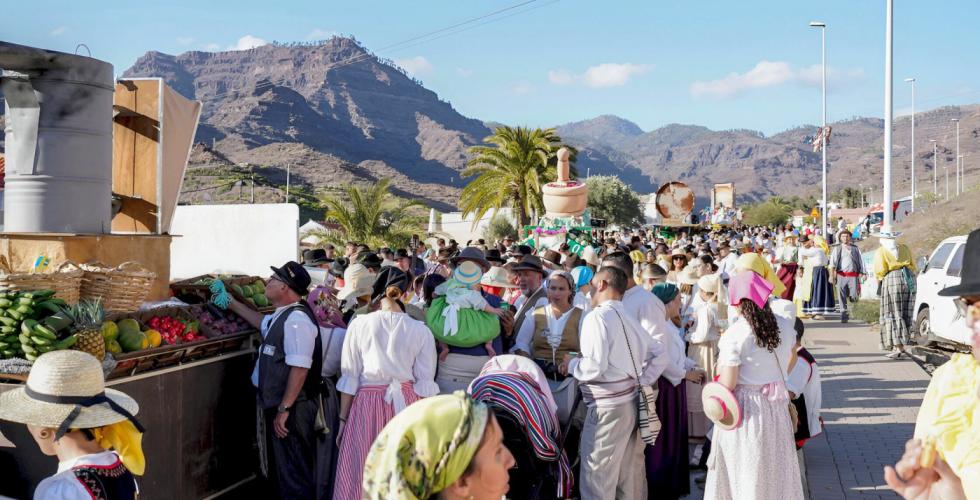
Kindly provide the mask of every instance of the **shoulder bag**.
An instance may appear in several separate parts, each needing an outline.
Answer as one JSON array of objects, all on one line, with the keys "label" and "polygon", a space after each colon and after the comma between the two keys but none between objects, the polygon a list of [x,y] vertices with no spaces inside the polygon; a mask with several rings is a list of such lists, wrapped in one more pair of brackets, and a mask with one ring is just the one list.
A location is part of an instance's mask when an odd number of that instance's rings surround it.
[{"label": "shoulder bag", "polygon": [[640,435],[641,439],[647,444],[652,446],[656,441],[662,426],[659,417],[656,412],[656,402],[658,395],[658,389],[651,385],[645,385],[640,382],[640,373],[636,365],[633,355],[629,338],[624,321],[618,312],[614,309],[621,322],[628,349],[639,389],[638,420]]}]

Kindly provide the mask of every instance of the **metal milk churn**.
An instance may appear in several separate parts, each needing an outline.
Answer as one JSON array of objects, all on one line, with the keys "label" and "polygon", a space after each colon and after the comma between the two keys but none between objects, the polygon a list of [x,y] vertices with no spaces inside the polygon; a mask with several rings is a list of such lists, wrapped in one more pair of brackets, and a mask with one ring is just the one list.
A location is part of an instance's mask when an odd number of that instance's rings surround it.
[{"label": "metal milk churn", "polygon": [[6,167],[4,206],[4,231],[96,234],[109,232],[111,227],[113,69],[111,64],[93,58],[0,42],[0,83],[5,99],[6,126],[5,131]]}]

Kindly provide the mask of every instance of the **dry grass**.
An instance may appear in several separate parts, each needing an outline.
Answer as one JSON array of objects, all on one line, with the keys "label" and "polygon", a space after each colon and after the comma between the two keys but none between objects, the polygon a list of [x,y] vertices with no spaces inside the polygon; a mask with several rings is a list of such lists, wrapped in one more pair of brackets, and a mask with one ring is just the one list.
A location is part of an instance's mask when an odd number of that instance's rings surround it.
[{"label": "dry grass", "polygon": [[[909,247],[914,257],[928,257],[939,242],[948,237],[967,234],[971,231],[980,227],[980,186],[974,186],[961,195],[946,202],[938,203],[921,209],[917,208],[916,213],[896,225],[897,230],[904,234],[898,239]],[[860,247],[864,252],[877,246],[877,238],[869,238],[861,242]]]}]

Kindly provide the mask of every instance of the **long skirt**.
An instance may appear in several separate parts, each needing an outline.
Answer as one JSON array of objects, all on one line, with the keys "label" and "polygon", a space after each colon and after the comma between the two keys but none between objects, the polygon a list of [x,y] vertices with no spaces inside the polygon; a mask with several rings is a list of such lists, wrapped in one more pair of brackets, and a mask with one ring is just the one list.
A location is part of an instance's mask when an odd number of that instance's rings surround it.
[{"label": "long skirt", "polygon": [[881,285],[880,316],[880,347],[884,350],[891,350],[897,345],[906,345],[910,344],[913,327],[913,311],[915,299],[914,278],[906,267],[901,269],[892,271],[886,275]]},{"label": "long skirt", "polygon": [[720,500],[800,500],[804,499],[792,427],[788,410],[788,400],[782,399],[772,402],[762,391],[762,386],[748,386],[738,385],[734,391],[743,415],[741,424],[733,430],[724,430],[716,426],[713,433],[704,498]]},{"label": "long skirt", "polygon": [[804,314],[811,315],[815,315],[832,314],[836,312],[835,290],[829,279],[829,273],[826,267],[814,267],[812,273],[812,286],[809,300],[804,302],[803,309]]},{"label": "long skirt", "polygon": [[780,298],[787,300],[793,300],[794,293],[796,285],[796,273],[799,265],[795,263],[783,263],[777,272],[777,277],[785,286],[785,291],[781,294]]},{"label": "long skirt", "polygon": [[[333,498],[337,500],[360,500],[362,496],[362,480],[364,465],[372,444],[383,428],[395,415],[393,404],[386,401],[385,397],[388,386],[372,386],[361,386],[354,397],[341,440],[338,465]],[[405,404],[410,405],[422,398],[415,393],[411,382],[405,382],[400,385]]]},{"label": "long skirt", "polygon": [[656,404],[656,408],[662,427],[654,445],[646,447],[646,472],[648,488],[648,498],[657,499],[679,498],[690,494],[688,466],[689,458],[688,437],[688,414],[685,382],[675,386],[662,376],[658,381],[659,392]]},{"label": "long skirt", "polygon": [[457,390],[466,391],[473,379],[477,377],[485,364],[490,360],[490,356],[475,356],[458,353],[450,353],[444,361],[439,361],[435,381],[440,389],[440,395],[452,394]]}]

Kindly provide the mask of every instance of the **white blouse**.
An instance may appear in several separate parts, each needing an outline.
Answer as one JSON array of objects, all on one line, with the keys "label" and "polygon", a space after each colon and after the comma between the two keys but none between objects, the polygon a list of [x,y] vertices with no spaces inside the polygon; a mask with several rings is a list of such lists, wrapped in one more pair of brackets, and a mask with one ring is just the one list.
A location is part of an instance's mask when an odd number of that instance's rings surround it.
[{"label": "white blouse", "polygon": [[779,329],[780,343],[773,353],[755,343],[757,338],[747,320],[740,316],[735,319],[718,342],[719,351],[718,366],[739,366],[738,385],[763,385],[774,382],[782,382],[786,379],[791,353],[795,344],[795,331],[792,326],[795,319],[795,310],[792,313],[794,317],[789,317],[789,310],[784,303],[795,309],[795,306],[791,302],[779,299],[770,299],[770,306],[775,314]]},{"label": "white blouse", "polygon": [[59,462],[57,474],[43,480],[37,487],[34,494],[34,500],[48,500],[52,499],[65,500],[91,500],[91,496],[86,488],[76,477],[71,468],[80,466],[112,466],[121,460],[115,451],[105,451],[98,453],[86,455],[69,460]]},{"label": "white blouse", "polygon": [[819,267],[828,265],[829,259],[825,252],[820,248],[815,246],[810,248],[801,248],[799,251],[800,264],[808,265],[814,267]]},{"label": "white blouse", "polygon": [[702,343],[717,342],[720,337],[720,329],[717,322],[717,312],[719,307],[717,303],[708,303],[702,302],[695,311],[694,317],[695,321],[693,326],[689,333],[689,341],[692,343]]},{"label": "white blouse", "polygon": [[[511,349],[511,353],[521,350],[527,353],[532,353],[531,346],[534,340],[534,336],[536,324],[533,318],[533,313],[542,308],[537,308],[533,311],[528,313],[525,320],[522,324],[515,341],[515,345]],[[554,317],[553,308],[549,305],[543,306],[548,325],[548,329],[553,335],[556,331],[560,335],[564,333],[566,324],[576,307],[572,307],[558,318]],[[582,321],[585,316],[584,311],[580,317],[579,326],[579,332],[581,332]]]},{"label": "white blouse", "polygon": [[379,385],[386,386],[397,395],[401,391],[396,388],[403,382],[414,382],[414,393],[422,397],[437,395],[440,390],[434,380],[436,368],[436,350],[434,337],[425,324],[399,312],[378,311],[373,313],[356,317],[349,325],[345,336],[341,361],[341,376],[337,384],[337,390],[354,396],[362,385]]}]

